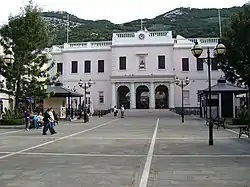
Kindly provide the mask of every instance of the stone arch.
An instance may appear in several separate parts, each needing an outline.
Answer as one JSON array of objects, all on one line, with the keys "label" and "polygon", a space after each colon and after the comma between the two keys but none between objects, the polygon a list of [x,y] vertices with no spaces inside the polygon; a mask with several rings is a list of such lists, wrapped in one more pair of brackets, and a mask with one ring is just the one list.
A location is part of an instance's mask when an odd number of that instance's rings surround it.
[{"label": "stone arch", "polygon": [[124,105],[125,108],[128,109],[130,108],[130,90],[128,86],[124,85],[120,85],[119,87],[118,85],[117,92],[117,108],[120,108],[122,104],[123,105]]},{"label": "stone arch", "polygon": [[167,86],[160,84],[162,85],[158,85],[155,90],[155,108],[158,109],[165,109],[169,108],[169,91]]},{"label": "stone arch", "polygon": [[139,85],[136,89],[136,109],[149,109],[149,88],[145,85]]}]

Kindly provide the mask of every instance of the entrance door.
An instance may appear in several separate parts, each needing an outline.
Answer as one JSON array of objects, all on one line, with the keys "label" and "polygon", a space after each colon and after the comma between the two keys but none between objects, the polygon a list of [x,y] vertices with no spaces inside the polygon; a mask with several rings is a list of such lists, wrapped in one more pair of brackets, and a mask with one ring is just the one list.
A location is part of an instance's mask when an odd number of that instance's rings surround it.
[{"label": "entrance door", "polygon": [[221,93],[221,103],[222,117],[233,117],[233,94],[231,93]]},{"label": "entrance door", "polygon": [[141,85],[143,86],[139,86],[136,90],[136,109],[149,109],[149,90],[147,86]]}]

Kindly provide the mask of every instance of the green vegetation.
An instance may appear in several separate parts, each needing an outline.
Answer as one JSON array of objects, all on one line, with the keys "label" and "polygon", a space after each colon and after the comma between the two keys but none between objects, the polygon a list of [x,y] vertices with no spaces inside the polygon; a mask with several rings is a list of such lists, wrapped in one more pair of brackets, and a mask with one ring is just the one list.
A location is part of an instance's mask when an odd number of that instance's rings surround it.
[{"label": "green vegetation", "polygon": [[[249,56],[250,58],[250,50],[249,46],[250,42],[250,5],[245,5],[242,11],[239,12],[232,17],[228,26],[224,31],[223,38],[223,44],[227,47],[227,51],[226,56],[221,59],[221,68],[225,74],[227,79],[231,82],[236,83],[240,85],[243,83],[247,86],[249,90],[248,97],[248,115],[250,117],[250,61]],[[249,124],[250,126],[250,118],[248,117]],[[247,116],[245,111],[245,116]]]},{"label": "green vegetation", "polygon": [[[9,43],[13,43],[11,45],[15,58],[14,62],[11,66],[3,65],[0,67],[1,73],[6,79],[6,88],[0,89],[0,92],[6,93],[15,96],[15,108],[18,109],[20,100],[24,98],[29,97],[35,96],[35,99],[41,99],[46,96],[46,90],[45,85],[49,84],[55,80],[55,77],[49,77],[47,72],[53,67],[54,63],[48,66],[48,56],[46,53],[42,53],[43,50],[51,45],[51,41],[49,35],[46,22],[42,18],[40,9],[35,6],[30,2],[20,13],[19,15],[9,18],[8,24],[3,26],[0,30],[0,34],[3,38],[0,40],[1,44],[4,48],[5,52],[8,51]],[[10,38],[13,42],[8,42]]]},{"label": "green vegetation", "polygon": [[[144,26],[150,31],[168,30],[172,30],[175,37],[178,34],[187,37],[214,37],[219,36],[218,11],[217,9],[205,9],[185,8],[181,7],[183,8],[178,8],[156,17],[152,19],[144,19]],[[97,20],[97,21],[81,19],[73,15],[69,15],[70,19],[70,30],[69,34],[70,42],[97,41],[108,40],[112,40],[112,33],[117,32],[132,32],[140,30],[140,20],[136,20],[129,22],[121,24],[115,24],[107,20]],[[42,17],[49,22],[50,27],[50,33],[53,37],[53,44],[62,44],[66,42],[66,34],[67,16],[67,12],[43,12]],[[231,16],[241,10],[242,10],[242,7],[233,7],[231,8],[227,8],[221,9],[221,17],[222,25],[224,26],[228,24]]]},{"label": "green vegetation", "polygon": [[10,110],[5,108],[5,109],[4,113],[2,117],[4,118],[2,119],[0,119],[0,125],[23,125],[24,123],[23,113],[21,111],[19,112]]}]

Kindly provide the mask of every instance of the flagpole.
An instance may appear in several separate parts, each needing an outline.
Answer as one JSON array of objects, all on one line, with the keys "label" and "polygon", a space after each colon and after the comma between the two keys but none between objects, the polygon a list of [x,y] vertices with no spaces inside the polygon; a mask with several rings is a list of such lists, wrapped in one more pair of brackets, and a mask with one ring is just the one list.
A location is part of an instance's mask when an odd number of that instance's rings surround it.
[{"label": "flagpole", "polygon": [[220,38],[222,38],[222,33],[221,20],[220,9],[218,9],[218,13],[219,21],[219,28],[220,34]]},{"label": "flagpole", "polygon": [[67,36],[66,41],[67,39],[66,43],[69,43],[69,14],[67,14],[67,27],[66,30],[67,28],[66,34],[66,38]]}]

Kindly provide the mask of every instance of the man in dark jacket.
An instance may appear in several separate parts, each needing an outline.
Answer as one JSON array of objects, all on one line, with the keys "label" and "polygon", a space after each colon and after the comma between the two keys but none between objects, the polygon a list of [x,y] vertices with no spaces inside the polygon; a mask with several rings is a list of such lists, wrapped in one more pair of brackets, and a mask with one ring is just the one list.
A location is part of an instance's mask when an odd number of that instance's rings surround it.
[{"label": "man in dark jacket", "polygon": [[47,109],[44,114],[44,120],[43,118],[44,124],[43,131],[43,135],[47,135],[48,128],[49,130],[52,135],[56,133],[54,129],[50,124],[50,123],[52,119],[51,120],[49,112],[53,109]]}]

